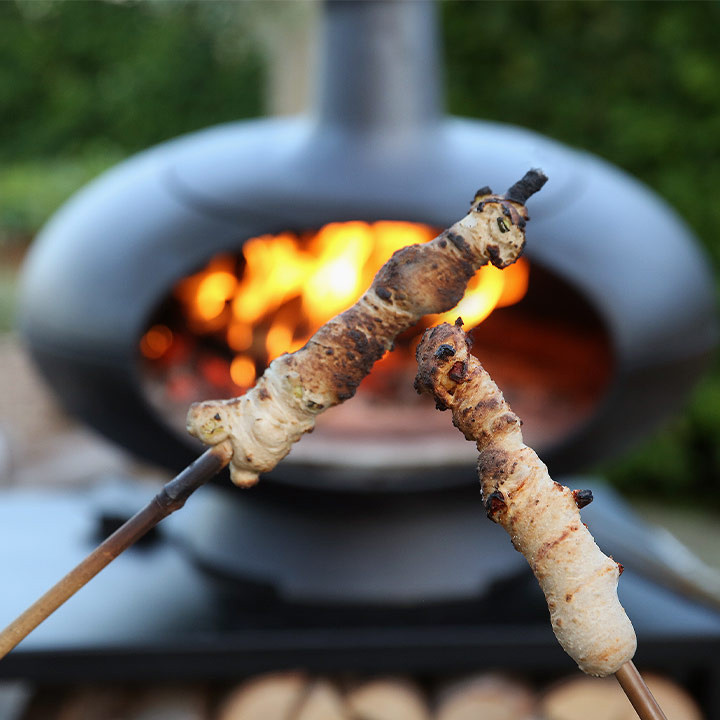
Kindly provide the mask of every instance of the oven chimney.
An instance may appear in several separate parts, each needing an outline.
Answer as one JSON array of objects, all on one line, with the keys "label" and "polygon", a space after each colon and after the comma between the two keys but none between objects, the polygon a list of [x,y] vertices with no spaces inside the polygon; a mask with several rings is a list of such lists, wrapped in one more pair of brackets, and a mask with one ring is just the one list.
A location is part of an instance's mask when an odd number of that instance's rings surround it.
[{"label": "oven chimney", "polygon": [[390,133],[400,135],[423,129],[440,122],[442,111],[438,49],[439,45],[435,6],[430,0],[327,0],[323,20],[320,76],[316,102],[317,123],[324,129],[330,127],[343,128],[356,133]]}]

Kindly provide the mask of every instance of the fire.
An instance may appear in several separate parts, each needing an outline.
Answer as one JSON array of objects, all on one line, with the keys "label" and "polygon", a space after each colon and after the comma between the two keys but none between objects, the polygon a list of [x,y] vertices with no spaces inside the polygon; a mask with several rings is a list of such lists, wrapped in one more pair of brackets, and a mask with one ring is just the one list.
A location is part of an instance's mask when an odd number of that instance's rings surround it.
[{"label": "fire", "polygon": [[[238,388],[248,388],[271,360],[283,353],[299,349],[321,325],[353,304],[371,283],[376,273],[393,252],[407,245],[431,240],[436,233],[431,227],[417,223],[385,221],[371,223],[354,221],[327,224],[314,234],[298,235],[288,232],[251,238],[242,247],[242,259],[224,255],[213,258],[206,268],[179,283],[175,291],[191,333],[212,336],[227,348],[229,380]],[[471,281],[465,296],[457,307],[445,314],[426,317],[417,328],[416,337],[426,327],[439,321],[453,321],[460,315],[469,329],[488,317],[494,308],[512,304],[521,299],[527,290],[529,269],[527,263],[522,260],[503,271],[490,266],[483,267]],[[148,358],[162,358],[172,341],[172,332],[166,327],[169,336],[155,326],[142,338],[141,351]]]},{"label": "fire", "polygon": [[174,292],[184,305],[189,323],[192,329],[202,333],[224,326],[224,316],[227,303],[237,293],[238,281],[235,271],[236,262],[232,256],[222,254],[212,259],[204,271],[191,276],[180,282]]},{"label": "fire", "polygon": [[230,366],[230,375],[234,383],[240,387],[248,387],[252,386],[256,378],[255,363],[251,358],[243,355],[236,355]]},{"label": "fire", "polygon": [[173,333],[167,326],[158,324],[151,327],[143,336],[140,342],[140,349],[142,354],[149,359],[157,359],[162,357],[168,351],[172,344],[173,340]]},{"label": "fire", "polygon": [[213,320],[223,312],[226,302],[233,296],[237,283],[237,278],[229,272],[222,271],[218,272],[212,272],[201,280],[197,288],[197,308],[199,316],[204,320]]}]

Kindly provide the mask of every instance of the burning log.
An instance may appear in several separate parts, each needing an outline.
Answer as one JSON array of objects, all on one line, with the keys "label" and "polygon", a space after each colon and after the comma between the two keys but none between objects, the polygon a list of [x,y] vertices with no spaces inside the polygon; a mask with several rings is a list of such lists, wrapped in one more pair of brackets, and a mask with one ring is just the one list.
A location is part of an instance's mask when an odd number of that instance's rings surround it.
[{"label": "burning log", "polygon": [[230,468],[232,481],[243,488],[256,484],[260,473],[272,470],[302,435],[312,430],[319,413],[352,397],[363,378],[392,345],[397,335],[412,326],[424,315],[448,311],[459,302],[469,281],[478,269],[489,262],[501,269],[519,258],[525,243],[524,229],[528,216],[523,203],[547,181],[539,170],[531,170],[504,195],[494,195],[487,186],[476,193],[470,213],[430,242],[407,247],[395,253],[379,271],[368,291],[350,308],[321,327],[302,349],[275,359],[254,387],[242,396],[228,400],[207,401],[194,404],[188,413],[187,428],[190,433],[211,446],[229,439],[234,447]]}]

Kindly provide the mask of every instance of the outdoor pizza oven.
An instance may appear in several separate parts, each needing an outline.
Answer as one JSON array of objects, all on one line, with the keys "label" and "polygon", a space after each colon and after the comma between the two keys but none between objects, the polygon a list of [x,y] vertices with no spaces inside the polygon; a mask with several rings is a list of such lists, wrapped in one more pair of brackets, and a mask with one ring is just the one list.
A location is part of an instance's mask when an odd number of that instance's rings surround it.
[{"label": "outdoor pizza oven", "polygon": [[[178,471],[202,450],[183,428],[191,401],[243,393],[273,356],[300,346],[320,324],[353,302],[395,248],[427,239],[465,214],[478,185],[502,192],[532,167],[542,167],[550,181],[528,202],[527,250],[520,263],[504,271],[484,268],[450,319],[461,315],[475,337],[474,349],[524,421],[524,434],[555,474],[577,472],[626,448],[681,406],[715,344],[713,289],[708,264],[686,226],[669,207],[638,182],[599,159],[521,128],[443,116],[432,3],[328,2],[318,100],[309,115],[231,123],[194,133],[145,151],[110,170],[71,199],[46,226],[34,244],[24,274],[19,327],[34,358],[66,409],[138,456]],[[317,429],[250,493],[226,492],[228,481],[206,489],[185,513],[184,540],[199,563],[241,588],[270,585],[286,600],[345,603],[468,599],[519,565],[498,548],[495,571],[486,564],[493,546],[476,520],[476,451],[427,400],[413,393],[414,343],[434,317],[403,335],[360,387],[355,399],[320,416]],[[475,547],[486,547],[484,568],[478,568]]]},{"label": "outdoor pizza oven", "polygon": [[[369,283],[375,270],[396,247],[428,238],[464,214],[477,186],[486,184],[501,192],[532,167],[542,167],[550,181],[531,201],[525,264],[504,272],[516,285],[497,292],[495,275],[479,282],[484,306],[458,309],[470,328],[505,294],[504,305],[477,326],[475,348],[524,420],[527,436],[555,472],[575,471],[624,449],[680,406],[714,343],[712,287],[707,264],[686,227],[669,207],[636,181],[601,160],[520,128],[442,116],[433,9],[429,3],[337,3],[328,4],[319,100],[309,116],[232,123],[185,136],[139,154],[99,177],[61,209],[38,237],[25,270],[20,325],[31,352],[66,408],[146,460],[179,470],[200,448],[184,431],[184,413],[192,400],[240,394],[274,355],[302,344],[316,326],[350,304]],[[335,490],[418,490],[473,483],[473,448],[429,405],[413,394],[413,332],[361,387],[357,399],[322,416],[316,434],[303,440],[270,477],[282,483]]]}]

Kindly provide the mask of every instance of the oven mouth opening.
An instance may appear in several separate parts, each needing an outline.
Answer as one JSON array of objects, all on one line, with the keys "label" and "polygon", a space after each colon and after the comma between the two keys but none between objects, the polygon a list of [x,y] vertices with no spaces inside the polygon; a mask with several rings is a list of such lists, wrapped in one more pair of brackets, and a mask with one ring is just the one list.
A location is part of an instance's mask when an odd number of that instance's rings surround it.
[{"label": "oven mouth opening", "polygon": [[[416,474],[420,468],[474,466],[477,450],[453,428],[448,414],[437,412],[431,400],[414,392],[415,347],[426,327],[461,316],[474,341],[473,352],[489,372],[522,422],[526,442],[541,454],[559,445],[593,417],[610,385],[613,363],[612,343],[601,317],[582,294],[553,271],[524,258],[504,271],[488,266],[480,269],[460,304],[450,312],[425,318],[396,339],[394,351],[386,354],[360,385],[352,402],[341,404],[318,416],[316,430],[297,444],[275,474],[279,476],[287,465],[333,469],[349,476],[396,470]],[[139,344],[141,387],[152,409],[186,441],[185,416],[192,401],[238,396],[247,390],[275,356],[299,349],[319,326],[354,303],[370,284],[376,272],[396,249],[432,239],[439,231],[426,224],[393,221],[329,223],[317,231],[279,233],[247,239],[236,250],[213,256],[204,267],[178,281],[149,319]]]}]

